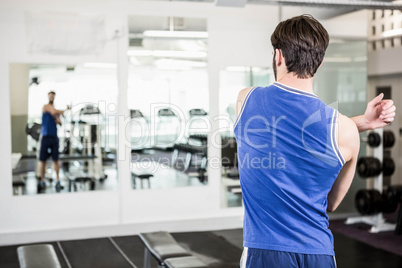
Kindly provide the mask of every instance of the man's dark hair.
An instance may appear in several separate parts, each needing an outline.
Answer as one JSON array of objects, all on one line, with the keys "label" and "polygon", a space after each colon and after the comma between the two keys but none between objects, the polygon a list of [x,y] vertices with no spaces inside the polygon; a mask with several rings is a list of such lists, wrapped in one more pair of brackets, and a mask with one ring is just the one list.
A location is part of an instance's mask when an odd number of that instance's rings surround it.
[{"label": "man's dark hair", "polygon": [[51,94],[56,95],[55,91],[51,90],[53,91],[49,91],[48,94],[48,95]]},{"label": "man's dark hair", "polygon": [[324,58],[325,52],[328,46],[329,40],[329,36],[322,24],[310,15],[302,15],[280,22],[271,36],[271,41],[273,48],[281,50],[284,57],[288,72],[294,72],[298,78],[308,78],[313,77]]}]

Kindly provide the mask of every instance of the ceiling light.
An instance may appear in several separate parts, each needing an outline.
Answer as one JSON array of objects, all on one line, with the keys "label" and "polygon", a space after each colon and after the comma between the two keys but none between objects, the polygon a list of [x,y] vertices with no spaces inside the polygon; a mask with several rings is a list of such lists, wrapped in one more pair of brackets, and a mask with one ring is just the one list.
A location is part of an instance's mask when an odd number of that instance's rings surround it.
[{"label": "ceiling light", "polygon": [[111,69],[115,69],[117,65],[113,63],[84,63],[83,66],[85,68],[100,68]]},{"label": "ceiling light", "polygon": [[160,31],[152,30],[148,30],[143,32],[143,36],[148,37],[156,37],[175,38],[208,38],[208,32],[198,31]]},{"label": "ceiling light", "polygon": [[192,61],[179,60],[165,59],[160,59],[155,61],[155,64],[158,68],[163,67],[186,67],[190,67],[203,68],[207,67],[207,63],[206,62]]},{"label": "ceiling light", "polygon": [[179,51],[159,50],[130,50],[127,52],[128,56],[134,56],[139,57],[144,56],[162,57],[183,58],[193,58],[202,59],[207,57],[207,53],[206,52],[198,51]]},{"label": "ceiling light", "polygon": [[191,67],[181,66],[157,66],[157,68],[161,70],[178,71],[187,71],[191,70]]}]

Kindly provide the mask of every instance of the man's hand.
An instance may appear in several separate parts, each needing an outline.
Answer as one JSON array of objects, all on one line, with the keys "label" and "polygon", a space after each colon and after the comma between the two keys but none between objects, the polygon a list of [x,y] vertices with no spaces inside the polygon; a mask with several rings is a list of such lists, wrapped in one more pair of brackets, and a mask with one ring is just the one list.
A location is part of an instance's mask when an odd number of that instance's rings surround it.
[{"label": "man's hand", "polygon": [[351,119],[355,122],[360,132],[367,131],[365,130],[370,130],[383,127],[389,124],[394,121],[396,108],[392,100],[383,100],[384,94],[382,93],[376,97],[368,103],[366,110],[364,115],[352,117]]},{"label": "man's hand", "polygon": [[365,119],[368,123],[370,129],[374,129],[383,127],[389,124],[394,121],[396,108],[392,100],[383,100],[384,95],[385,94],[381,93],[371,101],[368,104],[364,116]]}]

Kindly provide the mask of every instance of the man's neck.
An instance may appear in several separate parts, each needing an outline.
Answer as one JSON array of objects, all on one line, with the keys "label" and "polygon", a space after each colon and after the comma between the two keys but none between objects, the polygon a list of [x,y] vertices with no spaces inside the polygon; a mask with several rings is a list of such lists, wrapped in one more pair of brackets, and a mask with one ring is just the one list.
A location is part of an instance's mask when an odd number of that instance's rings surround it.
[{"label": "man's neck", "polygon": [[288,73],[288,74],[282,76],[276,81],[283,84],[287,86],[302,90],[307,92],[314,93],[313,90],[313,77],[304,79],[297,78],[297,76],[292,73]]}]

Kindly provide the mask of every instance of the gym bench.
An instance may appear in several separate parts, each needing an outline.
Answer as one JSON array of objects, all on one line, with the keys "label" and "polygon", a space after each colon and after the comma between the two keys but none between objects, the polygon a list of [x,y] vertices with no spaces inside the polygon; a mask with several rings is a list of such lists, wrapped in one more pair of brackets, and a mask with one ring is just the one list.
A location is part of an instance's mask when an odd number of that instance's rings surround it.
[{"label": "gym bench", "polygon": [[131,171],[132,178],[135,188],[137,188],[136,178],[140,179],[141,184],[141,188],[144,188],[143,181],[146,180],[147,180],[148,184],[148,188],[151,188],[150,179],[152,176],[153,178],[153,174],[149,173],[142,173],[142,174]]},{"label": "gym bench", "polygon": [[22,268],[44,268],[42,267],[51,268],[61,268],[61,265],[58,259],[55,251],[52,245],[48,244],[38,244],[40,245],[35,245],[21,246],[17,248],[17,250],[20,266]]},{"label": "gym bench", "polygon": [[21,175],[13,175],[13,179],[12,184],[14,192],[18,193],[16,194],[18,195],[22,195],[23,193],[23,188],[25,187],[26,183],[24,177]]},{"label": "gym bench", "polygon": [[151,233],[144,233],[138,234],[141,240],[145,247],[144,256],[144,268],[151,268],[151,254],[158,263],[158,267],[179,268],[200,268],[207,267],[204,263],[194,256],[181,246],[178,243],[168,232],[155,232]]}]

